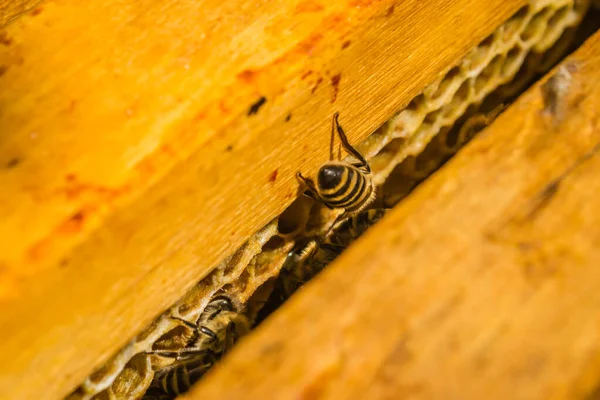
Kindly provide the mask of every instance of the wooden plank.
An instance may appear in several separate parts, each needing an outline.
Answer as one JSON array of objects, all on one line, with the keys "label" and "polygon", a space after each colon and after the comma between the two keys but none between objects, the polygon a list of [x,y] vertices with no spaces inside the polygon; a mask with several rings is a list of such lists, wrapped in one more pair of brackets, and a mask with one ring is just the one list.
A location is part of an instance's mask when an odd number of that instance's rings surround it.
[{"label": "wooden plank", "polygon": [[34,15],[41,12],[42,8],[35,7],[40,3],[41,0],[0,0],[0,29],[20,16],[29,11]]},{"label": "wooden plank", "polygon": [[228,398],[240,399],[275,398],[288,399],[584,399],[600,382],[600,201],[600,134],[600,33],[596,34],[561,66],[562,79],[554,80],[555,106],[544,104],[540,83],[533,87],[442,169],[420,187],[246,339],[184,399]]},{"label": "wooden plank", "polygon": [[[329,118],[338,109],[353,141],[362,139],[524,4],[525,0],[363,1],[201,1],[197,2],[95,0],[44,2],[40,12],[26,14],[2,30],[0,92],[0,300],[0,398],[48,398],[65,394],[227,255],[291,203],[296,194],[295,170],[313,172],[327,156]],[[252,113],[252,106],[264,95],[266,103]]]}]

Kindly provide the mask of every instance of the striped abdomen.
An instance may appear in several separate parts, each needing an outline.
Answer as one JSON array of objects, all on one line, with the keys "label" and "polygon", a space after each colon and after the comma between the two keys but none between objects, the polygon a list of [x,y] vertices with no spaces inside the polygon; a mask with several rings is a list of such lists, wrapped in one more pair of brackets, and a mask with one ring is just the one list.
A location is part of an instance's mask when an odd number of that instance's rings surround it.
[{"label": "striped abdomen", "polygon": [[322,201],[328,206],[332,208],[341,208],[348,212],[359,210],[363,206],[367,204],[370,199],[372,199],[373,189],[371,177],[352,165],[340,163],[327,163],[320,168],[318,176],[317,187]]},{"label": "striped abdomen", "polygon": [[188,359],[176,361],[174,365],[162,371],[158,371],[154,378],[153,386],[157,389],[166,394],[173,395],[179,395],[188,391],[193,384],[200,379],[205,372],[213,365],[214,361],[204,355],[199,355]]}]

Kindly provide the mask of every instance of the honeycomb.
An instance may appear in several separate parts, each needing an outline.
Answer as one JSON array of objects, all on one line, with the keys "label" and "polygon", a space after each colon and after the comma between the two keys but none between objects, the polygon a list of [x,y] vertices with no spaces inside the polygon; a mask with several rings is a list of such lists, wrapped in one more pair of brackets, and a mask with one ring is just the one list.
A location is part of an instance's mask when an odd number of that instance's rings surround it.
[{"label": "honeycomb", "polygon": [[[470,139],[476,131],[488,125],[503,108],[502,104],[517,95],[538,74],[546,70],[562,57],[571,43],[575,32],[589,7],[589,0],[532,0],[467,54],[458,64],[451,67],[410,102],[407,106],[356,147],[369,162],[380,194],[374,207],[391,207]],[[140,399],[151,383],[155,371],[168,366],[168,362],[146,352],[158,349],[177,351],[185,346],[192,333],[191,329],[173,317],[195,322],[214,294],[224,293],[253,321],[269,296],[275,279],[289,252],[299,240],[312,235],[323,235],[338,214],[302,195],[279,216],[250,238],[233,254],[219,264],[217,268],[99,369],[91,374],[67,399]]]}]

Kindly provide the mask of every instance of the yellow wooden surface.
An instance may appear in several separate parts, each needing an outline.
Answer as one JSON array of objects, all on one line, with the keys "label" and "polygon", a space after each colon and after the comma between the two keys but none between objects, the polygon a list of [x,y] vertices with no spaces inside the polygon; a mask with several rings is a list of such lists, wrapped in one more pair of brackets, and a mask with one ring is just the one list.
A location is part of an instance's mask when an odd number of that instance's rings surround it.
[{"label": "yellow wooden surface", "polygon": [[[241,243],[290,204],[297,192],[296,170],[313,173],[328,154],[330,116],[337,110],[353,143],[366,136],[524,4],[524,0],[315,1],[171,1],[69,0],[44,2],[37,11],[24,14],[0,30],[0,242],[0,398],[53,398],[66,393]],[[255,115],[247,115],[261,95],[268,99]]]},{"label": "yellow wooden surface", "polygon": [[27,11],[31,11],[33,15],[36,15],[42,11],[42,7],[37,7],[41,0],[0,0],[0,29],[20,16]]},{"label": "yellow wooden surface", "polygon": [[390,213],[247,338],[184,399],[528,399],[584,399],[600,385],[600,85],[600,32],[563,63],[562,77],[553,84],[558,97],[554,107],[543,104],[541,85],[534,86],[445,166]]}]

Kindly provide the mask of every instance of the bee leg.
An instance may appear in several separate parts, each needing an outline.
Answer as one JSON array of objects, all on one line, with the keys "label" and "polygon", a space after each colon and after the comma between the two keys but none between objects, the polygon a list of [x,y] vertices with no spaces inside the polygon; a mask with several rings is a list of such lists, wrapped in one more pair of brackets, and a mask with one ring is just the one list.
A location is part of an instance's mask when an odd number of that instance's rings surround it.
[{"label": "bee leg", "polygon": [[209,336],[210,340],[214,342],[214,340],[215,342],[218,338],[215,332],[205,326],[201,325],[198,329],[199,332],[206,335],[207,336]]},{"label": "bee leg", "polygon": [[[335,146],[335,138],[336,124],[336,120],[335,115],[332,121],[331,127],[330,144],[330,161],[334,160],[335,156],[334,154]],[[337,161],[341,160],[342,156],[341,151],[341,143],[338,147],[337,156]],[[338,114],[340,113],[335,113]]]},{"label": "bee leg", "polygon": [[169,358],[173,358],[177,359],[179,355],[179,351],[169,350],[150,350],[145,352],[142,354],[151,355],[158,355]]},{"label": "bee leg", "polygon": [[296,173],[296,177],[299,181],[301,183],[305,185],[309,188],[309,190],[315,194],[317,193],[317,190],[313,180],[305,177],[299,171]]},{"label": "bee leg", "polygon": [[228,296],[221,294],[216,296],[215,296],[211,299],[209,304],[211,305],[215,305],[219,310],[232,311],[234,307],[231,300]]},{"label": "bee leg", "polygon": [[173,316],[169,317],[182,323],[187,327],[193,330],[197,330],[197,325],[186,320],[185,319]]},{"label": "bee leg", "polygon": [[307,190],[302,194],[320,203],[325,204],[328,208],[332,209],[332,207],[331,207],[325,203],[323,203],[323,202],[317,194],[311,190]]},{"label": "bee leg", "polygon": [[329,227],[323,237],[324,240],[328,238],[334,228],[338,223],[346,218],[348,214],[347,212],[344,212],[339,215],[338,215],[334,221]]},{"label": "bee leg", "polygon": [[217,335],[210,329],[202,325],[200,326],[194,324],[188,321],[178,317],[175,317],[171,316],[171,318],[178,321],[183,323],[183,324],[189,328],[197,331],[210,337],[211,340],[213,341],[217,339]]},{"label": "bee leg", "polygon": [[[309,189],[302,194],[306,195],[308,197],[312,198],[312,199],[322,203],[325,203],[321,198],[319,195],[314,182],[312,179],[304,177],[300,172],[297,172],[296,175],[297,180],[302,184],[306,185]],[[332,207],[327,206],[330,208]]]},{"label": "bee leg", "polygon": [[370,167],[366,160],[353,146],[349,143],[345,133],[338,120],[339,116],[339,112],[336,112],[333,117],[336,129],[341,142],[345,150],[359,161],[358,163],[353,163],[352,165],[358,168],[363,172],[367,174],[371,172]]},{"label": "bee leg", "polygon": [[206,321],[210,321],[217,317],[223,310],[224,309],[220,309],[216,310],[206,318]]},{"label": "bee leg", "polygon": [[320,240],[316,237],[314,238],[313,238],[304,245],[298,252],[298,256],[299,260],[305,260],[313,256],[317,250],[320,244]]},{"label": "bee leg", "polygon": [[[185,347],[179,350],[178,349],[179,357],[179,358],[183,358],[185,359],[192,358],[200,356],[204,356],[214,358],[214,351],[210,349],[195,347]],[[185,357],[180,357],[183,356]]]},{"label": "bee leg", "polygon": [[192,355],[197,356],[195,355],[209,354],[214,352],[210,349],[206,349],[195,347],[186,347],[178,350],[164,350],[160,349],[156,350],[150,350],[143,353],[149,355],[160,355],[169,358],[174,358],[179,359],[183,355],[188,356]]}]

